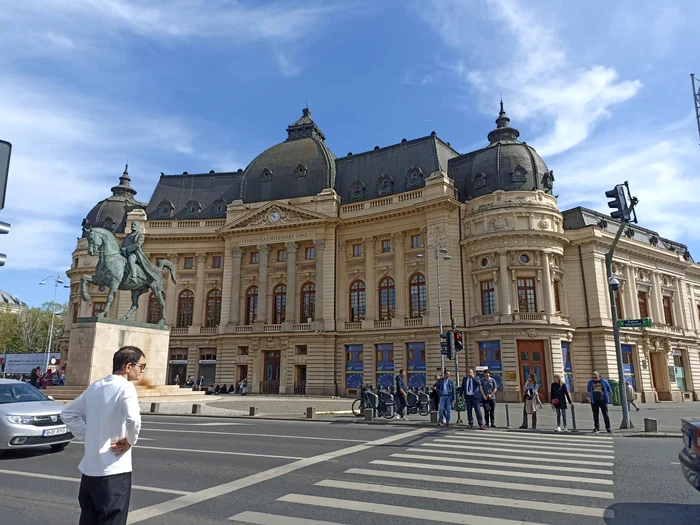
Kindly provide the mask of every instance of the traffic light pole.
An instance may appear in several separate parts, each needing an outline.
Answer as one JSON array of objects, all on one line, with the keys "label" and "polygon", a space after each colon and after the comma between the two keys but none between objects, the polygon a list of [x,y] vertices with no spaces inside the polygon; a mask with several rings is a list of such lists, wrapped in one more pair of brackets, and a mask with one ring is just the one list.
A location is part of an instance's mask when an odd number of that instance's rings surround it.
[{"label": "traffic light pole", "polygon": [[[456,348],[456,344],[453,351],[454,352],[455,370],[455,380],[457,385],[459,385],[459,374],[458,355],[459,353]],[[454,335],[456,328],[456,323],[453,314],[453,306],[451,298],[449,304],[450,308],[451,328]]]},{"label": "traffic light pole", "polygon": [[[440,265],[439,261],[440,257],[440,245],[436,245],[435,248],[436,270],[437,276],[437,296],[438,302],[439,324],[439,333],[442,334],[443,332],[442,307],[441,302],[441,294],[440,271]],[[445,371],[445,356],[441,352],[441,366],[440,375],[443,375]]]}]

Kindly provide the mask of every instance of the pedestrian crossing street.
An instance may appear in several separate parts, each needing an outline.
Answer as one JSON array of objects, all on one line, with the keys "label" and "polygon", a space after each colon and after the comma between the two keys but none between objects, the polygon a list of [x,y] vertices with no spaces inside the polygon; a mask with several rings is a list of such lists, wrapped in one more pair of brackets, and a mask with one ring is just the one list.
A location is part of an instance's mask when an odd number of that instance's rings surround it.
[{"label": "pedestrian crossing street", "polygon": [[614,441],[612,437],[583,434],[540,434],[492,429],[442,431],[403,447],[377,447],[386,454],[380,459],[372,459],[364,468],[351,468],[309,486],[293,486],[294,491],[279,498],[263,512],[245,511],[229,518],[232,523],[266,525],[349,525],[373,523],[412,523],[416,521],[482,525],[548,524],[607,523],[615,516],[610,508],[613,502]]}]

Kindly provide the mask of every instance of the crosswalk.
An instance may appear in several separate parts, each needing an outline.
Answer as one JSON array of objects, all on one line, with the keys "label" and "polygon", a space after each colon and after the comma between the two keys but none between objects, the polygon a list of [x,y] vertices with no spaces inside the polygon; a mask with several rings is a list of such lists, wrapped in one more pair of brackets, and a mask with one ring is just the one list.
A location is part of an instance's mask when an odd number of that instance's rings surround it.
[{"label": "crosswalk", "polygon": [[544,525],[565,522],[569,525],[607,522],[615,517],[612,509],[615,444],[612,437],[581,434],[540,434],[492,429],[484,431],[458,430],[437,433],[403,447],[386,449],[386,455],[317,482],[313,485],[298,487],[266,507],[264,512],[245,511],[228,518],[232,523],[266,525],[350,525],[370,523],[412,523],[416,521],[484,525]]}]

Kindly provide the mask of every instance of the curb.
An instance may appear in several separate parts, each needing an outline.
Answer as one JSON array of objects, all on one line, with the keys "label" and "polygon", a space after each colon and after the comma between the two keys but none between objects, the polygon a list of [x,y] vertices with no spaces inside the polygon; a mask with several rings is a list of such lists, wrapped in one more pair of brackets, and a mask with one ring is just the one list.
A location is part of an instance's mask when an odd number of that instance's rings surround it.
[{"label": "curb", "polygon": [[638,432],[640,433],[635,433],[621,434],[625,437],[637,438],[641,437],[648,438],[674,438],[678,439],[683,437],[683,433],[658,433]]},{"label": "curb", "polygon": [[302,415],[289,417],[271,416],[226,415],[196,414],[181,414],[157,412],[148,412],[141,412],[141,416],[156,416],[173,417],[196,418],[229,419],[240,419],[253,421],[258,420],[283,421],[301,422],[332,423],[350,423],[349,421],[341,420],[337,421],[316,419],[309,419]]}]

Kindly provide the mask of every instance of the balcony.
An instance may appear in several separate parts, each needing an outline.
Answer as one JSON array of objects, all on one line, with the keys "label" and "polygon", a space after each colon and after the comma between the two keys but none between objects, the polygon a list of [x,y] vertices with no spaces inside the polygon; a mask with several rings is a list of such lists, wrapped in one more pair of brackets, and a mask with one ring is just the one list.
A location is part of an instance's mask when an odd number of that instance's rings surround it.
[{"label": "balcony", "polygon": [[547,322],[547,317],[545,313],[527,312],[516,312],[514,315],[514,322]]},{"label": "balcony", "polygon": [[188,335],[189,329],[188,327],[178,327],[174,328],[171,328],[171,335]]},{"label": "balcony", "polygon": [[361,330],[362,326],[362,322],[345,322],[345,330]]},{"label": "balcony", "polygon": [[651,329],[675,335],[684,335],[684,332],[682,328],[670,325],[659,323],[652,323]]},{"label": "balcony", "polygon": [[145,224],[147,229],[156,229],[161,230],[176,229],[188,229],[197,228],[218,229],[225,225],[226,219],[214,219],[212,220],[194,220],[180,221],[176,220],[158,221],[149,221]]},{"label": "balcony", "polygon": [[404,320],[404,326],[407,327],[416,327],[423,326],[423,318],[408,318]]},{"label": "balcony", "polygon": [[251,325],[239,325],[235,327],[235,333],[252,333],[253,326]]},{"label": "balcony", "polygon": [[388,197],[384,197],[359,203],[342,205],[341,208],[341,217],[355,216],[365,214],[374,213],[382,208],[387,207],[405,206],[408,207],[417,204],[411,201],[425,201],[425,189],[419,189]]},{"label": "balcony", "polygon": [[309,323],[302,323],[300,324],[293,324],[292,329],[293,332],[301,332],[310,331],[311,329],[311,324]]},{"label": "balcony", "polygon": [[392,324],[392,320],[375,320],[374,323],[374,328],[377,329],[382,329],[391,328]]},{"label": "balcony", "polygon": [[218,326],[211,327],[207,327],[204,326],[200,327],[200,335],[213,335],[218,334]]},{"label": "balcony", "polygon": [[268,325],[266,324],[263,331],[266,333],[272,333],[281,332],[282,330],[282,325],[280,324],[274,324]]},{"label": "balcony", "polygon": [[500,322],[500,315],[477,315],[472,318],[472,325],[496,324]]}]

